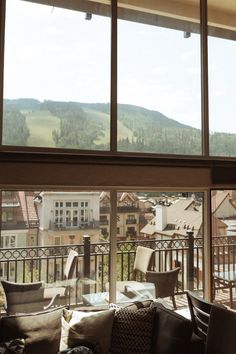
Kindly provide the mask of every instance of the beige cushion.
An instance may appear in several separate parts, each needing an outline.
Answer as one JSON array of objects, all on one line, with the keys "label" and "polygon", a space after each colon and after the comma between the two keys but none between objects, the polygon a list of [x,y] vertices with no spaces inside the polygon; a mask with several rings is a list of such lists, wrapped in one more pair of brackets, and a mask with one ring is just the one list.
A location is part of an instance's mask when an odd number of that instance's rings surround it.
[{"label": "beige cushion", "polygon": [[138,270],[143,273],[145,274],[148,269],[150,268],[152,259],[153,256],[155,251],[152,249],[146,247],[140,246],[137,247],[137,248],[134,265],[134,270]]},{"label": "beige cushion", "polygon": [[115,310],[113,309],[97,312],[90,312],[76,311],[68,310],[64,309],[62,319],[62,328],[61,335],[60,350],[64,350],[68,348],[72,348],[78,345],[84,341],[91,342],[98,342],[102,349],[102,354],[108,354],[110,349],[112,327]]}]

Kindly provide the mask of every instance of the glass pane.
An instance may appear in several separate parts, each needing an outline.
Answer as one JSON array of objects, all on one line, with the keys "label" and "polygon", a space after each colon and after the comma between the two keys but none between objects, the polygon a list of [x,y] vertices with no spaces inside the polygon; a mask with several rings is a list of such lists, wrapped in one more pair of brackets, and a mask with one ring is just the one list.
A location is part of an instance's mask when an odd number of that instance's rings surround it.
[{"label": "glass pane", "polygon": [[172,1],[173,5],[168,7],[165,2],[141,1],[132,1],[132,7],[126,1],[122,1],[119,8],[118,39],[118,150],[123,151],[197,155],[201,155],[201,119],[200,88],[200,47],[199,24],[199,1],[194,1],[184,5],[179,2]]},{"label": "glass pane", "polygon": [[[59,294],[59,300],[52,305],[54,306],[67,304],[71,306],[92,305],[102,301],[104,305],[108,305],[108,292],[104,293],[105,285],[109,283],[110,198],[110,194],[98,191],[40,191],[14,191],[10,192],[2,192],[1,216],[11,210],[12,214],[12,220],[1,218],[1,230],[0,234],[1,246],[1,253],[0,268],[1,280],[5,280],[19,284],[25,284],[43,282],[35,294],[36,302],[27,302],[22,309],[22,304],[15,302],[14,307],[8,308],[9,312],[32,312],[42,310],[52,299],[54,295]],[[2,308],[5,301],[3,289],[0,285],[0,308]],[[59,205],[63,214],[57,217]],[[80,213],[82,204],[85,215],[82,217]],[[71,204],[71,211],[66,208],[67,202]],[[73,251],[78,252],[73,261]]]},{"label": "glass pane", "polygon": [[[19,0],[7,0],[6,13],[4,91],[3,145],[58,148],[69,149],[108,150],[110,142],[110,115],[109,111],[110,87],[110,6],[88,1],[70,1],[71,9],[59,8],[54,6],[53,1],[48,0],[48,6]],[[69,6],[65,0],[64,7]]]},{"label": "glass pane", "polygon": [[236,27],[235,23],[236,9],[236,2],[220,2],[216,5],[215,0],[210,0],[208,9],[209,17],[209,34],[208,38],[209,66],[209,113],[210,143],[210,155],[215,156],[236,156],[236,127],[235,122],[236,100],[236,71],[235,67],[236,55]]},{"label": "glass pane", "polygon": [[213,270],[214,300],[218,303],[228,306],[235,309],[236,303],[235,290],[234,292],[236,277],[236,246],[235,248],[236,240],[236,190],[216,190],[212,192],[212,248]]},{"label": "glass pane", "polygon": [[[187,289],[201,291],[203,290],[203,215],[202,211],[203,203],[203,194],[198,192],[164,192],[121,192],[117,194],[117,233],[117,271],[117,302],[129,302],[160,298],[169,306],[180,309],[187,306],[187,299],[183,294]],[[172,287],[170,293],[166,293],[166,282],[170,280],[169,275],[172,280]],[[163,281],[163,276],[162,273],[169,277]],[[169,297],[174,295],[174,300]],[[132,212],[133,217],[129,218]]]}]

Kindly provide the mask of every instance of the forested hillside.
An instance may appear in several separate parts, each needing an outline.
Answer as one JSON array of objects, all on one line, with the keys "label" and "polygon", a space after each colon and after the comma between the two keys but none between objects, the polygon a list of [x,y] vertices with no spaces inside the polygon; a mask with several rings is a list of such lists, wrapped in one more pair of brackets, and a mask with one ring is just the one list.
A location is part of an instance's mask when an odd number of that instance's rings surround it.
[{"label": "forested hillside", "polygon": [[[4,100],[3,135],[3,143],[7,145],[33,146],[96,150],[109,150],[110,134],[110,105],[97,103],[62,102],[48,101],[41,102],[36,99],[27,99]],[[159,112],[132,105],[118,104],[118,151],[143,152],[201,155],[201,131],[171,119]],[[236,134],[215,133],[210,136],[211,154],[221,156],[236,156]]]}]

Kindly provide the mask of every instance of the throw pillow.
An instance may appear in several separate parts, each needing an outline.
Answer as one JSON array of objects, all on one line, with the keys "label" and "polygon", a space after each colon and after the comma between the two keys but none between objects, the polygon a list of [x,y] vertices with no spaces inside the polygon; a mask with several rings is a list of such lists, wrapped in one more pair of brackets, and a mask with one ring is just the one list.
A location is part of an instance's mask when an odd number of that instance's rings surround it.
[{"label": "throw pillow", "polygon": [[71,349],[61,351],[57,354],[93,354],[92,350],[90,348],[83,346],[79,346]]},{"label": "throw pillow", "polygon": [[72,348],[80,344],[83,344],[84,341],[91,342],[98,342],[100,345],[103,354],[107,354],[109,353],[111,338],[112,327],[115,310],[110,310],[95,312],[91,312],[73,311],[64,309],[62,319],[62,326],[60,348],[61,351],[68,348]]},{"label": "throw pillow", "polygon": [[154,300],[145,300],[141,301],[135,301],[125,307],[133,310],[149,307],[152,305],[153,301]]},{"label": "throw pillow", "polygon": [[148,307],[134,310],[127,308],[122,308],[115,313],[112,332],[111,353],[114,354],[151,354],[152,343],[153,327],[155,312],[154,308]]},{"label": "throw pillow", "polygon": [[61,330],[61,320],[62,308],[49,309],[51,310],[38,313],[30,314],[9,316],[1,318],[0,325],[0,341],[7,341],[13,338],[25,338],[25,353],[28,354],[58,353],[59,349]]},{"label": "throw pillow", "polygon": [[192,325],[191,321],[178,314],[172,310],[167,309],[166,307],[159,303],[158,305],[156,302],[155,307],[156,311],[154,327],[155,334],[154,341],[155,352],[159,354],[167,354],[172,353],[174,348],[175,354],[186,354],[191,352],[190,343],[192,332]]},{"label": "throw pillow", "polygon": [[86,342],[81,343],[81,345],[61,351],[57,354],[76,354],[77,352],[87,354],[100,354],[102,353],[100,345],[98,342],[89,342],[89,343],[85,341]]},{"label": "throw pillow", "polygon": [[0,343],[0,354],[23,354],[24,352],[24,339],[13,339],[13,340],[6,342],[4,342]]}]

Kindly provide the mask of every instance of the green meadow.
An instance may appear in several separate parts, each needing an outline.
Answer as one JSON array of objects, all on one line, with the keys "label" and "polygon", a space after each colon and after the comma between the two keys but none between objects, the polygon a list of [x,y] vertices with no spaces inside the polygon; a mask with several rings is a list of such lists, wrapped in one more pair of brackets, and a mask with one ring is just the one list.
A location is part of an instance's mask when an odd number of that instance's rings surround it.
[{"label": "green meadow", "polygon": [[56,147],[52,138],[52,131],[60,129],[60,119],[54,116],[48,111],[35,110],[37,111],[27,111],[29,112],[23,111],[26,116],[26,122],[28,127],[30,131],[30,136],[28,140],[28,146],[47,147]]},{"label": "green meadow", "polygon": [[[105,134],[95,141],[96,144],[109,144],[110,140],[110,115],[102,112],[86,109],[83,110],[88,114],[89,119],[93,119],[96,122],[100,122],[102,125],[102,131]],[[123,138],[127,138],[128,137],[131,141],[133,136],[133,132],[122,123],[123,122],[118,121],[118,140]]]},{"label": "green meadow", "polygon": [[[52,137],[52,130],[60,130],[60,119],[57,117],[52,115],[49,111],[41,110],[23,110],[21,111],[26,117],[26,122],[28,127],[30,131],[30,136],[28,140],[28,146],[47,147],[56,147]],[[100,138],[95,141],[96,144],[109,144],[110,138],[110,117],[108,114],[88,109],[84,111],[86,112],[88,118],[96,123],[101,125],[103,134]],[[118,138],[128,138],[132,140],[133,135],[132,131],[125,126],[122,122],[118,121]]]}]

